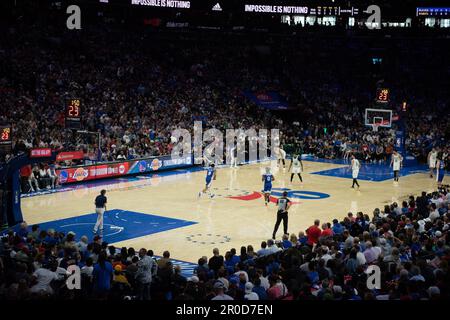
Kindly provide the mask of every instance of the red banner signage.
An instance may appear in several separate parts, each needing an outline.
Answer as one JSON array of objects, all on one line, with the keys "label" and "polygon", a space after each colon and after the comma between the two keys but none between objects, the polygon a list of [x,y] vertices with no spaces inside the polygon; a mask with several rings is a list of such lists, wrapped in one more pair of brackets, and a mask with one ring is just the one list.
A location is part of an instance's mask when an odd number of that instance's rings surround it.
[{"label": "red banner signage", "polygon": [[30,150],[30,157],[33,158],[47,157],[51,157],[52,153],[52,149],[50,148],[36,148]]},{"label": "red banner signage", "polygon": [[84,154],[83,151],[74,151],[70,152],[60,152],[57,156],[56,160],[59,162],[60,161],[64,161],[78,159],[82,159],[84,158]]}]

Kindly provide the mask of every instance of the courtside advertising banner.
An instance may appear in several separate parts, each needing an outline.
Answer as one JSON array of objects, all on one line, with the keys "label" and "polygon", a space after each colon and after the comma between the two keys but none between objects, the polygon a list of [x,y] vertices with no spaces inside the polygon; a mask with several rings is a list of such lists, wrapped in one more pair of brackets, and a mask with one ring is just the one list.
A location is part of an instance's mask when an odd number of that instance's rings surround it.
[{"label": "courtside advertising banner", "polygon": [[149,173],[161,170],[188,167],[193,165],[192,156],[188,156],[178,159],[173,159],[169,156],[164,156],[152,158],[117,162],[111,163],[81,166],[64,168],[56,170],[61,184],[79,182],[96,180],[97,179],[117,177],[135,174],[142,174]]},{"label": "courtside advertising banner", "polygon": [[59,162],[62,161],[66,161],[78,159],[83,159],[84,157],[84,152],[82,151],[72,151],[68,152],[62,152],[58,153],[56,160]]}]

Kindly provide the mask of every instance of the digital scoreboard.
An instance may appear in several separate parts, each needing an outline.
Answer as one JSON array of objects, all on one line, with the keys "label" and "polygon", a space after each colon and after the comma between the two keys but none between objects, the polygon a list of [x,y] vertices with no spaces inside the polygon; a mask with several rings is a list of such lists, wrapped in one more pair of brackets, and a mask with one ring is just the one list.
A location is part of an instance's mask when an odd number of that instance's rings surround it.
[{"label": "digital scoreboard", "polygon": [[416,14],[418,17],[429,16],[450,16],[450,7],[419,7],[417,8],[416,9]]},{"label": "digital scoreboard", "polygon": [[329,6],[315,6],[299,5],[298,3],[294,5],[276,5],[267,3],[265,4],[244,4],[244,12],[262,13],[277,14],[296,14],[314,16],[356,16],[361,13],[359,8],[353,7]]},{"label": "digital scoreboard", "polygon": [[66,104],[65,113],[65,124],[66,128],[76,129],[80,129],[81,127],[82,113],[81,100],[79,99],[74,98],[72,99],[68,99]]}]

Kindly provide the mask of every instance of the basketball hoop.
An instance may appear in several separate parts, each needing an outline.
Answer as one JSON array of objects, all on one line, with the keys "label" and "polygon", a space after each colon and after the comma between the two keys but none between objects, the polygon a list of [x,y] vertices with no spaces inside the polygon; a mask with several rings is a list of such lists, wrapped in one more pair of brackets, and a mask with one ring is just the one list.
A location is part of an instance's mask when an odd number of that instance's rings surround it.
[{"label": "basketball hoop", "polygon": [[392,122],[392,115],[393,111],[388,109],[374,109],[369,108],[365,109],[365,125],[368,126],[372,127],[372,128],[374,132],[378,132],[380,127],[389,128],[391,128]]}]

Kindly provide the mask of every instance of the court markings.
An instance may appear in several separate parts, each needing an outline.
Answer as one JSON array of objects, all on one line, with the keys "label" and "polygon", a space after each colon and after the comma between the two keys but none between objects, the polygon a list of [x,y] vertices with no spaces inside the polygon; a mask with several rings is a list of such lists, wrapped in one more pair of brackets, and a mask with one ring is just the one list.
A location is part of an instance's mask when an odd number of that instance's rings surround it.
[{"label": "court markings", "polygon": [[[376,182],[380,182],[392,179],[394,178],[392,167],[386,164],[363,164],[360,169],[358,179],[361,180]],[[351,169],[347,166],[325,170],[310,173],[312,174],[327,176],[351,179],[352,174]],[[428,173],[426,166],[412,166],[410,167],[403,167],[400,171],[400,176],[406,176],[419,173]]]},{"label": "court markings", "polygon": [[[102,236],[104,241],[110,243],[114,243],[179,228],[187,227],[198,223],[197,222],[178,219],[143,213],[117,209],[113,209],[105,212],[104,217],[104,228]],[[39,223],[40,229],[45,230],[53,229],[63,233],[74,232],[78,238],[84,235],[88,236],[89,240],[93,238],[93,230],[97,217],[97,213],[88,214],[57,220]]]}]

